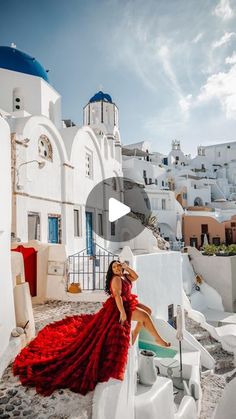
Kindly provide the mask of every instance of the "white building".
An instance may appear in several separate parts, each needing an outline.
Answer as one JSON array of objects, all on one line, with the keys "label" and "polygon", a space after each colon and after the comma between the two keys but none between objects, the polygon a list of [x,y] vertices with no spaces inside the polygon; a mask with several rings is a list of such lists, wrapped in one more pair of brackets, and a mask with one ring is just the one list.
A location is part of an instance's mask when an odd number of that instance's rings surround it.
[{"label": "white building", "polygon": [[[91,189],[99,182],[109,177],[122,176],[121,148],[118,121],[118,109],[109,95],[99,92],[91,99],[84,109],[84,126],[80,127],[62,121],[61,112],[61,96],[49,83],[47,73],[38,61],[13,47],[0,47],[0,85],[2,93],[0,99],[0,112],[11,130],[10,138],[12,154],[12,233],[23,242],[36,239],[43,242],[58,243],[64,243],[69,254],[90,246],[93,239],[93,231],[92,227],[107,215],[104,208],[92,208],[89,212],[85,213],[86,200]],[[105,245],[104,239],[99,242]]]},{"label": "white building", "polygon": [[171,177],[164,166],[158,162],[158,159],[153,161],[153,154],[154,156],[158,153],[152,153],[142,142],[140,143],[130,144],[122,149],[123,159],[123,170],[124,176],[143,186],[150,202],[151,213],[156,216],[158,222],[158,226],[162,235],[170,240],[175,240],[176,233],[177,213],[183,213],[183,209],[180,204],[176,201],[174,192],[173,191],[174,186]]},{"label": "white building", "polygon": [[2,180],[0,186],[0,208],[1,212],[0,231],[0,245],[1,249],[0,254],[0,271],[1,281],[0,304],[0,374],[1,378],[2,373],[8,362],[7,354],[9,350],[9,342],[12,330],[15,326],[15,315],[13,293],[13,287],[11,275],[11,264],[10,243],[11,221],[11,185],[10,176],[11,170],[10,161],[10,155],[11,151],[9,139],[10,133],[9,127],[2,117],[0,117],[1,144],[0,163],[0,174]]},{"label": "white building", "polygon": [[175,167],[184,166],[188,165],[190,161],[190,156],[188,155],[184,155],[183,151],[181,149],[179,140],[173,140],[172,143],[172,149],[170,153],[168,155],[168,164],[169,166],[173,166],[174,165]]}]

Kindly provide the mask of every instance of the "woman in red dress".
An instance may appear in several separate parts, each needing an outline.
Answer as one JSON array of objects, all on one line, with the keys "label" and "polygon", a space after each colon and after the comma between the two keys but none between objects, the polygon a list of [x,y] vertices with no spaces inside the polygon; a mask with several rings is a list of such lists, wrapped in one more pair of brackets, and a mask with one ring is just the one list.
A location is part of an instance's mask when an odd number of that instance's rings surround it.
[{"label": "woman in red dress", "polygon": [[133,343],[142,325],[153,335],[157,344],[164,346],[171,346],[160,337],[150,316],[150,309],[139,302],[136,295],[131,293],[132,283],[139,277],[130,267],[117,261],[112,261],[107,271],[105,290],[110,296],[103,304],[102,308],[96,313],[67,316],[63,319],[49,324],[42,329],[38,334],[16,357],[13,364],[13,374],[18,375],[22,384],[28,386],[35,386],[37,393],[48,396],[55,390],[61,388],[68,388],[74,392],[85,395],[89,391],[93,390],[98,382],[104,382],[112,378],[123,380],[126,366],[130,341],[131,319],[138,322],[132,336]]}]

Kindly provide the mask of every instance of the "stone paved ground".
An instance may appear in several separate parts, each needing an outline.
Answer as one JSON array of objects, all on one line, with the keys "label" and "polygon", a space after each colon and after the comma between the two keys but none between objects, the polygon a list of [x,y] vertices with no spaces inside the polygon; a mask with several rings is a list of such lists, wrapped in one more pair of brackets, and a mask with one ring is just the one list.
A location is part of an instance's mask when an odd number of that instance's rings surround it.
[{"label": "stone paved ground", "polygon": [[[93,391],[84,396],[74,393],[67,389],[58,390],[48,397],[44,397],[36,393],[34,388],[23,387],[20,383],[17,377],[14,377],[11,372],[11,365],[6,369],[0,384],[0,419],[15,418],[13,417],[33,419],[91,419],[92,413],[92,405]],[[221,395],[226,384],[232,377],[236,375],[236,370],[232,364],[233,356],[222,350],[221,346],[209,336],[207,332],[202,329],[195,323],[187,318],[186,324],[187,328],[204,346],[208,347],[216,361],[216,373],[207,375],[202,378],[202,387],[203,391],[202,410],[200,419],[211,419],[213,411]],[[64,302],[48,301],[45,305],[34,305],[34,312],[37,332],[49,322],[61,319],[67,315],[96,312],[100,309],[101,303]]]}]

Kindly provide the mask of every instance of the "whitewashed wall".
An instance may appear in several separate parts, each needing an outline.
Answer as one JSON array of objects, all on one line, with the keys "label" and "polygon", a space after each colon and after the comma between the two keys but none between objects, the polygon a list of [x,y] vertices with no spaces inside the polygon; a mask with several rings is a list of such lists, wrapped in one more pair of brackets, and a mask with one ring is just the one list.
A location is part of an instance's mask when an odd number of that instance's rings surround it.
[{"label": "whitewashed wall", "polygon": [[[22,109],[33,115],[43,115],[49,118],[57,127],[61,127],[61,98],[58,92],[47,82],[39,77],[23,73],[0,68],[0,83],[1,89],[0,108],[2,108],[9,113],[13,112],[13,89],[19,88],[21,95],[21,102],[23,105]],[[18,111],[14,111],[16,116]]]},{"label": "whitewashed wall", "polygon": [[152,309],[154,317],[160,317],[165,320],[168,320],[168,305],[174,304],[176,311],[176,306],[182,303],[182,271],[181,252],[164,252],[147,254],[133,255],[132,254],[127,246],[120,255],[121,260],[129,260],[131,265],[139,275],[138,280],[133,285],[133,293],[137,292],[140,302],[149,305]]},{"label": "whitewashed wall", "polygon": [[11,157],[10,134],[9,128],[6,122],[0,117],[1,146],[0,159],[0,211],[1,215],[0,220],[0,283],[1,290],[0,295],[0,374],[1,372],[1,364],[3,355],[8,346],[11,331],[15,326],[15,317],[13,295],[13,287],[11,275],[10,243],[11,229]]},{"label": "whitewashed wall", "polygon": [[236,291],[236,256],[229,257],[213,256],[205,256],[193,248],[189,248],[189,252],[192,258],[191,262],[192,262],[195,272],[201,275],[206,282],[218,292],[222,299],[224,310],[230,312],[235,311]]},{"label": "whitewashed wall", "polygon": [[[73,206],[67,209],[68,214],[67,217],[68,222],[67,229],[67,244],[68,252],[71,253],[84,249],[86,245],[85,207],[88,196],[92,189],[100,182],[107,178],[118,176],[123,176],[122,167],[120,158],[117,159],[117,155],[115,151],[115,144],[114,140],[108,140],[103,136],[95,135],[94,131],[89,126],[85,126],[81,128],[78,127],[66,128],[61,131],[70,161],[73,168],[73,184],[66,183],[66,188],[72,188],[72,197]],[[79,209],[81,216],[80,221],[81,233],[79,237],[74,237],[73,214],[73,209]],[[92,177],[86,177],[85,169],[86,167],[86,152],[92,156],[91,161]],[[94,214],[94,223],[97,219],[98,213],[104,213],[104,208],[103,201],[97,202],[95,210],[91,209]],[[97,243],[103,246],[105,242],[102,238],[97,237]]]},{"label": "whitewashed wall", "polygon": [[[23,165],[19,170],[19,184],[23,186],[23,190],[16,194],[16,234],[23,242],[27,242],[28,238],[28,212],[35,212],[39,213],[40,219],[40,239],[43,243],[48,241],[48,214],[56,214],[64,216],[66,209],[62,206],[62,202],[71,202],[71,198],[69,191],[65,192],[65,184],[71,185],[71,173],[72,169],[64,164],[67,162],[67,156],[64,144],[59,132],[51,121],[47,118],[43,116],[40,117],[35,116],[28,118],[17,119],[12,128],[16,134],[16,138],[30,138],[27,148],[17,145],[16,150],[16,169],[22,163],[33,160],[44,161],[46,165],[40,170],[36,162]],[[38,140],[41,134],[47,135],[51,143],[53,151],[53,157],[52,162],[44,159],[38,154]],[[62,241],[65,242],[66,238],[66,234],[64,226],[64,220],[62,220]]]}]

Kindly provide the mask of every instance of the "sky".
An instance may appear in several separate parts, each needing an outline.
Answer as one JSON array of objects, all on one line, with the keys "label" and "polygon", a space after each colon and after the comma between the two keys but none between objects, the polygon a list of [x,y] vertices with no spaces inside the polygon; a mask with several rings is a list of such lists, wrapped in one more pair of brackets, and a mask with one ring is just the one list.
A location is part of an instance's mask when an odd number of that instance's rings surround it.
[{"label": "sky", "polygon": [[111,95],[119,109],[120,131],[123,144],[145,140],[150,142],[152,150],[167,154],[170,150],[172,140],[177,139],[181,141],[181,147],[185,154],[196,155],[197,145],[207,145],[236,140],[236,0],[39,0],[1,0],[0,27],[0,45],[10,46],[13,41],[17,48],[35,57],[48,72],[50,83],[62,96],[62,109],[63,119],[71,119],[77,124],[82,125],[83,108],[97,91],[102,90]]}]

